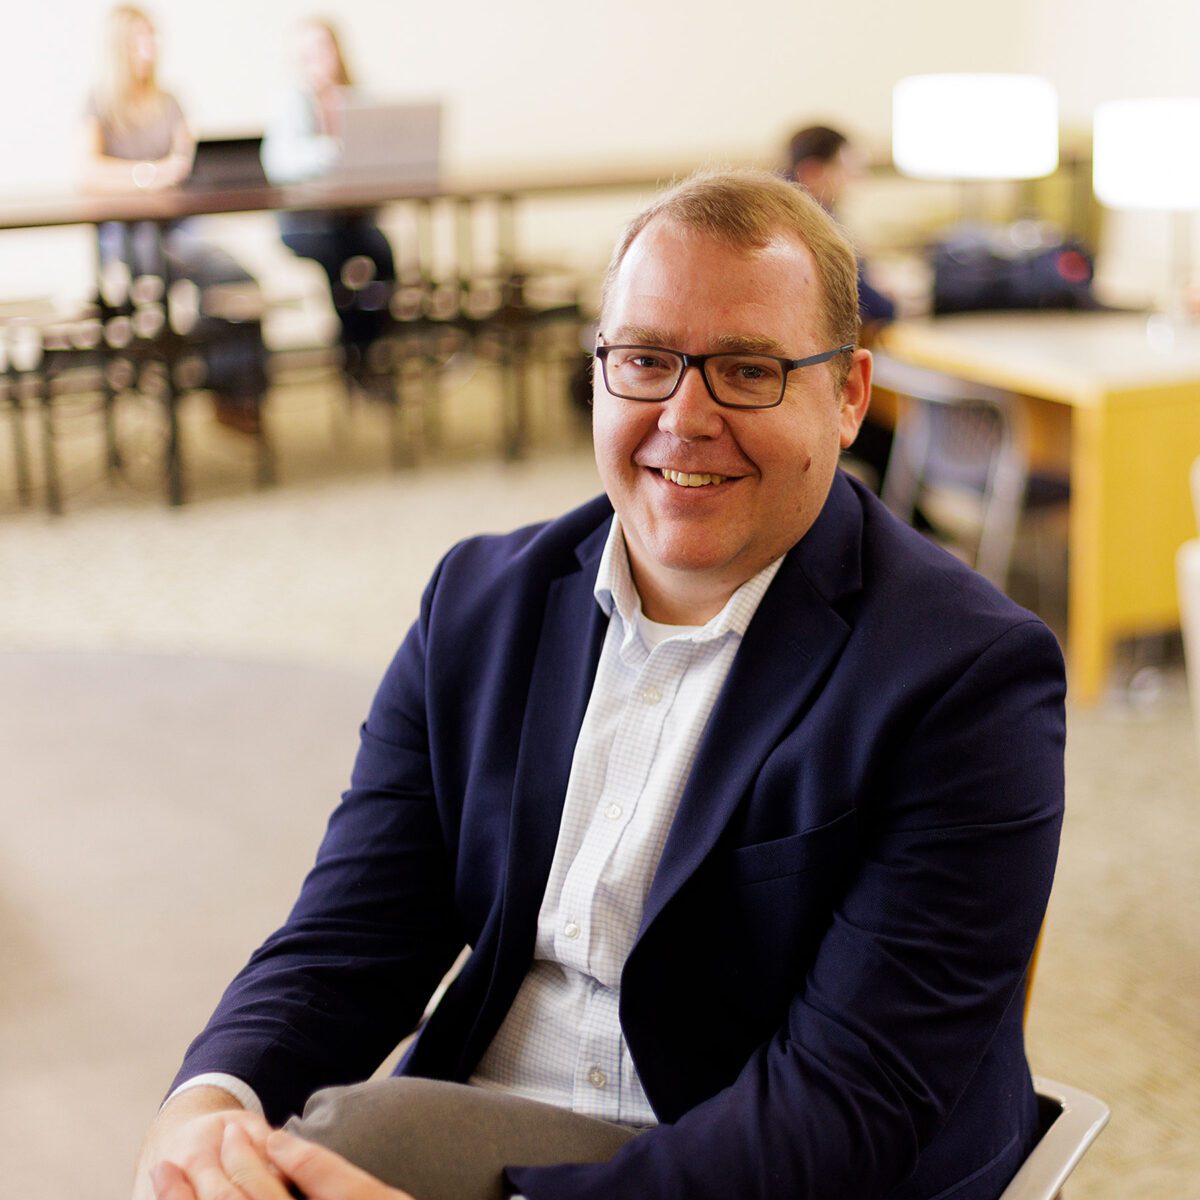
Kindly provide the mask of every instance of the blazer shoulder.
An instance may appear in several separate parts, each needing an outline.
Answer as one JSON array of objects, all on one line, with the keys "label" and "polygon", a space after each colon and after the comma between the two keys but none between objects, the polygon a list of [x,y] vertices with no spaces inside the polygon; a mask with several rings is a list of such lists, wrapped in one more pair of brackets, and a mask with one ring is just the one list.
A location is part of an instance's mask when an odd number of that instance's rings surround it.
[{"label": "blazer shoulder", "polygon": [[1028,673],[1059,681],[1057,686],[1065,689],[1065,667],[1057,638],[1037,615],[1023,608],[959,559],[896,518],[872,493],[854,483],[854,497],[861,516],[859,555],[861,588],[839,606],[863,649],[880,665],[885,664],[909,680],[923,679],[937,690],[979,663],[1014,657]]},{"label": "blazer shoulder", "polygon": [[446,553],[434,574],[426,598],[434,610],[450,608],[466,617],[476,612],[481,618],[494,613],[497,606],[525,605],[556,578],[598,565],[613,512],[607,498],[602,495],[555,519],[526,526],[507,533],[475,535],[456,544]]}]

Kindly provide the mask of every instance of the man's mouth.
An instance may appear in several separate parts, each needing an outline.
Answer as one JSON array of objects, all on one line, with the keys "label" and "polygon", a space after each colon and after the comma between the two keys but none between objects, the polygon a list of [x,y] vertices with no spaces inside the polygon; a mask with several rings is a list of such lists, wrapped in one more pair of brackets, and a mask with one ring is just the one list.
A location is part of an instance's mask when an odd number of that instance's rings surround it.
[{"label": "man's mouth", "polygon": [[725,482],[728,477],[723,475],[704,473],[686,473],[660,467],[660,473],[664,479],[679,486],[688,487],[698,487],[719,484]]}]

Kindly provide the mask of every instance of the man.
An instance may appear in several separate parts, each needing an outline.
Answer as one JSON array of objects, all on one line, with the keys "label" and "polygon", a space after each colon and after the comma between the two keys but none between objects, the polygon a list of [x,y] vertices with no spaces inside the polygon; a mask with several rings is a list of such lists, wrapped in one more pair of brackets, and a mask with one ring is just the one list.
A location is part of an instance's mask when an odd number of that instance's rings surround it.
[{"label": "man", "polygon": [[[847,191],[864,171],[864,159],[845,134],[828,126],[814,125],[798,130],[789,141],[790,166],[792,178],[808,191],[830,214],[835,214]],[[868,331],[895,318],[895,303],[870,284],[860,262],[858,281],[860,315]]]},{"label": "man", "polygon": [[[300,1111],[314,1089],[361,1080],[418,1021],[430,994],[464,942],[472,951],[402,1062],[406,1077],[318,1095],[299,1127],[415,1197],[501,1195],[499,1175],[530,1200],[616,1197],[995,1198],[1035,1140],[1035,1104],[1021,1038],[1022,983],[1049,891],[1062,813],[1063,685],[1061,655],[1045,626],[901,524],[836,468],[869,403],[870,354],[858,348],[854,251],[819,206],[788,182],[754,172],[691,179],[657,200],[630,225],[605,279],[594,390],[596,458],[607,495],[547,525],[460,544],[441,563],[366,721],[352,781],[288,922],[251,958],[188,1053],[177,1082],[196,1084],[167,1101],[147,1140],[138,1185],[148,1197],[152,1168],[163,1200],[252,1195],[221,1190],[250,1145],[277,1165],[257,1104],[273,1125]],[[437,1190],[466,1161],[491,1155],[494,1191]],[[366,1200],[351,1184],[319,1200]]]},{"label": "man", "polygon": [[[865,158],[842,131],[822,125],[812,125],[797,131],[789,141],[790,175],[831,214],[836,216],[838,206],[864,169]],[[887,468],[893,436],[891,423],[877,421],[869,413],[863,421],[853,449],[853,457],[870,469],[866,477],[872,481],[878,495]],[[861,321],[860,342],[871,346],[881,329],[896,317],[895,303],[869,281],[866,265],[860,257],[858,267],[858,302]],[[923,516],[918,515],[918,528],[926,527]]]}]

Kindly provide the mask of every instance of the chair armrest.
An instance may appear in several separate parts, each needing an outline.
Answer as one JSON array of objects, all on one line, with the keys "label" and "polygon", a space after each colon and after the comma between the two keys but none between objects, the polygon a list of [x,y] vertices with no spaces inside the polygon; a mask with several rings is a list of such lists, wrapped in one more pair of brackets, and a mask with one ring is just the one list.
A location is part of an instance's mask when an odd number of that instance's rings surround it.
[{"label": "chair armrest", "polygon": [[1059,1107],[1060,1111],[1001,1196],[999,1200],[1054,1200],[1068,1177],[1109,1120],[1111,1110],[1100,1099],[1073,1087],[1040,1077],[1034,1077],[1035,1092]]}]

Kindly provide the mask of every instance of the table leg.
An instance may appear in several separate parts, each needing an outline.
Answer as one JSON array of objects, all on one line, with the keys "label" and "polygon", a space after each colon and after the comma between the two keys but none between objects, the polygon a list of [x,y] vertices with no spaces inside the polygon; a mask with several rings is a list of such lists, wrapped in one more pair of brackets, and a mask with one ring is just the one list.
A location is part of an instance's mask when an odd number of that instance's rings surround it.
[{"label": "table leg", "polygon": [[1181,385],[1110,394],[1097,404],[1073,409],[1072,441],[1068,649],[1072,698],[1084,702],[1095,701],[1103,692],[1119,638],[1178,628],[1179,612],[1174,563],[1177,548],[1196,532],[1188,484],[1188,468],[1200,452],[1200,398],[1194,386]]}]

